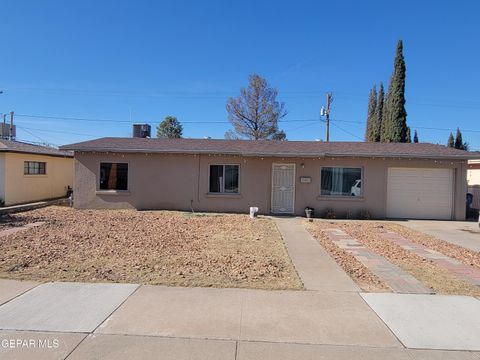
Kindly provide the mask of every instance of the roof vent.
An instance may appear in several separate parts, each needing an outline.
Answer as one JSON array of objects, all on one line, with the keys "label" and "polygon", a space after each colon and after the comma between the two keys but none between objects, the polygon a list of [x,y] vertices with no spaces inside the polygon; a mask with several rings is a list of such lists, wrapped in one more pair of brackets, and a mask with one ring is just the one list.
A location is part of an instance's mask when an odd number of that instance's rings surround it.
[{"label": "roof vent", "polygon": [[133,137],[136,138],[150,138],[151,136],[151,126],[148,124],[133,124]]}]

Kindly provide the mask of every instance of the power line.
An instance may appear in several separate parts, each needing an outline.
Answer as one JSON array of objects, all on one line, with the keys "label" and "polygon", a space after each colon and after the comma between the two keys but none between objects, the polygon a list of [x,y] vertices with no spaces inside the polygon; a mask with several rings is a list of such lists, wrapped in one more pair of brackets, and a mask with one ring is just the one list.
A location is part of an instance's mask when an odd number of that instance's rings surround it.
[{"label": "power line", "polygon": [[[16,117],[29,118],[47,119],[54,120],[79,121],[92,122],[102,122],[125,123],[129,123],[133,124],[139,121],[124,120],[116,119],[94,118],[73,117],[67,116],[56,116],[46,115],[24,114],[16,114]],[[230,122],[225,120],[223,121],[180,121],[184,124],[197,124],[205,124],[209,123],[216,124],[230,124]],[[287,119],[285,120],[279,120],[279,122],[315,122],[319,119]]]},{"label": "power line", "polygon": [[41,129],[25,127],[21,126],[23,127],[18,127],[30,133],[28,130],[38,131],[43,132],[50,133],[69,134],[77,135],[82,136],[92,137],[96,137],[99,135],[97,134],[90,134],[73,132],[67,131],[57,130],[45,129]]},{"label": "power line", "polygon": [[[170,98],[174,97],[183,98],[222,98],[232,96],[237,93],[237,90],[209,91],[168,91],[150,92],[106,91],[75,89],[47,88],[19,87],[11,87],[10,90],[33,92],[50,94],[100,96],[122,97],[159,98]],[[469,100],[462,102],[453,102],[450,100],[439,102],[435,102],[435,100],[424,98],[424,101],[418,101],[414,99],[408,100],[408,104],[423,106],[445,108],[455,108],[480,109],[480,103],[476,100]],[[282,97],[291,98],[296,96],[307,97],[315,96],[320,97],[327,90],[318,89],[313,90],[281,91]],[[368,98],[365,94],[358,92],[343,91],[334,89],[338,98]]]},{"label": "power line", "polygon": [[356,138],[361,140],[362,142],[364,139],[344,129],[336,124],[337,123],[331,122],[331,124],[340,130],[349,135]]}]

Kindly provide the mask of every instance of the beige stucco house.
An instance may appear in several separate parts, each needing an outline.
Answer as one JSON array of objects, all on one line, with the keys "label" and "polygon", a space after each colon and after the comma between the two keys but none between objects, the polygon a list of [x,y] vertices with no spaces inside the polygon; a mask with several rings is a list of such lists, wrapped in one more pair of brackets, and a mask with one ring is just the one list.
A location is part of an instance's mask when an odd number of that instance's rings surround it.
[{"label": "beige stucco house", "polygon": [[475,160],[470,160],[468,161],[467,180],[468,186],[480,186],[480,159],[473,159]]},{"label": "beige stucco house", "polygon": [[69,152],[47,147],[39,146],[21,142],[0,139],[0,198],[6,206],[62,197],[66,195],[68,186],[73,186],[74,167],[73,154]]},{"label": "beige stucco house", "polygon": [[260,141],[188,139],[99,138],[95,140],[63,146],[61,149],[74,151],[75,160],[74,207],[79,208],[112,208],[167,209],[226,212],[248,212],[251,206],[257,207],[262,214],[287,214],[304,215],[305,207],[313,207],[317,215],[332,208],[339,217],[366,211],[376,218],[465,219],[466,173],[470,153],[439,145],[391,143],[280,141]]}]

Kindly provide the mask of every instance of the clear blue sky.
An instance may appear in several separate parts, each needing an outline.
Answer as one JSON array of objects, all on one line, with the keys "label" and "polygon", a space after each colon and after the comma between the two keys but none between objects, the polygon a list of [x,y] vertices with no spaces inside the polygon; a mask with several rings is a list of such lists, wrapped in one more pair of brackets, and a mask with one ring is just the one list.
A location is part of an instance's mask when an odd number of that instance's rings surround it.
[{"label": "clear blue sky", "polygon": [[[225,107],[228,97],[237,95],[240,87],[246,86],[249,73],[257,72],[279,89],[279,99],[285,102],[289,115],[281,125],[290,140],[324,139],[324,124],[319,121],[319,109],[325,102],[325,91],[333,91],[331,140],[352,141],[363,139],[368,93],[373,83],[387,83],[392,70],[396,41],[403,38],[407,70],[407,107],[409,125],[418,131],[421,141],[445,143],[450,131],[459,126],[473,149],[480,149],[480,27],[478,21],[480,2],[474,0],[449,2],[433,1],[206,1],[40,1],[2,0],[0,7],[2,26],[0,69],[0,112],[16,111],[19,139],[34,141],[44,140],[57,145],[104,136],[129,136],[131,132],[130,120],[155,125],[167,115],[173,115],[183,122],[185,137],[221,137],[229,128]],[[20,115],[28,115],[119,120],[124,122],[95,122],[26,117]]]}]

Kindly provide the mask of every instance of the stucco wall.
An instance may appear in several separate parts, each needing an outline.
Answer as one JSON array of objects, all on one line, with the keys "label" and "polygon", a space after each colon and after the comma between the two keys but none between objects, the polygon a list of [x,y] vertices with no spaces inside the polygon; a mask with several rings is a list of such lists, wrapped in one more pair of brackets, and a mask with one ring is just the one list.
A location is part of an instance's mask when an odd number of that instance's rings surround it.
[{"label": "stucco wall", "polygon": [[480,185],[480,169],[469,169],[467,172],[467,182],[469,186]]},{"label": "stucco wall", "polygon": [[[350,211],[368,210],[376,218],[385,218],[386,200],[387,174],[388,167],[434,167],[455,169],[455,197],[453,213],[455,219],[463,219],[465,215],[466,164],[462,162],[423,160],[401,160],[354,158],[303,159],[299,158],[259,158],[230,156],[135,154],[98,154],[77,153],[75,163],[75,208],[120,208],[189,210],[192,206],[195,211],[215,211],[248,212],[249,206],[257,206],[262,214],[270,213],[271,195],[271,171],[273,163],[296,163],[296,171],[295,214],[303,215],[305,206],[314,207],[319,213],[331,207],[340,214]],[[320,196],[320,170],[321,166],[351,166],[363,168],[363,198],[348,197],[343,199],[334,199]],[[240,164],[240,195],[208,195],[208,174],[209,164]],[[121,194],[97,191],[99,166],[100,161],[125,162],[129,163],[129,191]],[[311,184],[300,184],[300,176],[311,176]]]},{"label": "stucco wall", "polygon": [[[73,158],[67,158],[32,154],[12,153],[5,153],[5,199],[6,205],[25,203],[64,196],[66,193],[66,188],[73,185]],[[24,161],[29,161],[46,162],[46,175],[24,175]]]},{"label": "stucco wall", "polygon": [[0,153],[0,199],[5,200],[5,193],[4,189],[5,185],[5,155],[4,153]]}]

